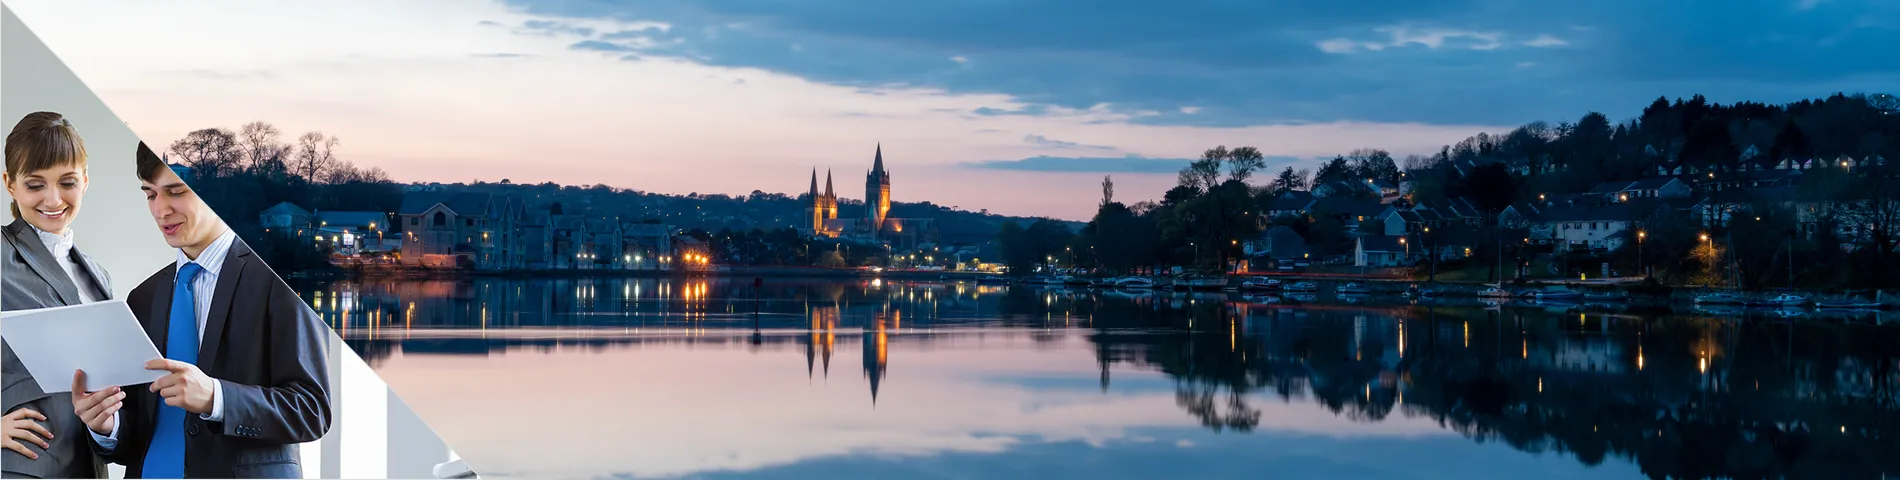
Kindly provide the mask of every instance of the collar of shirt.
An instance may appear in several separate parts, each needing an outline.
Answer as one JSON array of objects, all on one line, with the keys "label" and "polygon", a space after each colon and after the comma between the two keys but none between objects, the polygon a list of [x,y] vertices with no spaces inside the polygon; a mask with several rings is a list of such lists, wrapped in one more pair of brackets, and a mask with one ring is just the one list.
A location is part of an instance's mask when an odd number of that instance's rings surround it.
[{"label": "collar of shirt", "polygon": [[41,230],[36,227],[29,224],[49,252],[55,259],[64,260],[68,258],[74,245],[73,234],[72,230],[69,228],[66,234],[62,235],[48,232]]},{"label": "collar of shirt", "polygon": [[205,270],[199,278],[215,278],[219,273],[228,251],[235,239],[235,233],[227,227],[224,232],[215,240],[194,260],[188,257],[181,248],[177,250],[177,267],[181,270],[184,265],[190,263],[197,263]]}]

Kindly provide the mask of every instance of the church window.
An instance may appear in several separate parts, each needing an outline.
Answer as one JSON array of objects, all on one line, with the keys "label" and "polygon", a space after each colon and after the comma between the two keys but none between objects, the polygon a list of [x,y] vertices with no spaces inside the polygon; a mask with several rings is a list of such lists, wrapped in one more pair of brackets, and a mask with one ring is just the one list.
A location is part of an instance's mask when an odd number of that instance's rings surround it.
[{"label": "church window", "polygon": [[446,217],[445,213],[441,212],[435,212],[433,219],[433,226],[444,226],[446,221]]}]

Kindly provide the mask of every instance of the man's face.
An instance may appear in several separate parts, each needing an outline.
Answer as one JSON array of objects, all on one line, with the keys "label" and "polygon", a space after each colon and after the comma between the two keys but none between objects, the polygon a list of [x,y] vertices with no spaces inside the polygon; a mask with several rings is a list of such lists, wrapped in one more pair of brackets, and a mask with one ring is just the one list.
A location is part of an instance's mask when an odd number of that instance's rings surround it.
[{"label": "man's face", "polygon": [[222,220],[169,168],[165,168],[150,180],[142,182],[141,188],[145,195],[149,209],[167,244],[174,248],[186,249],[190,247],[201,249],[211,244],[221,232]]}]

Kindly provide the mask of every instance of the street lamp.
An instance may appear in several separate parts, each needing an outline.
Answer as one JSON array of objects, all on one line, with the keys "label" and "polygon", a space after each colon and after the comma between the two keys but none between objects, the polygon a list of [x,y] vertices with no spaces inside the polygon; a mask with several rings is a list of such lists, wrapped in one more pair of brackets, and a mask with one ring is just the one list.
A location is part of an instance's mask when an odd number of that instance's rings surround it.
[{"label": "street lamp", "polygon": [[1646,237],[1646,231],[1639,231],[1637,235],[1639,247],[1639,256],[1638,260],[1639,266],[1639,271],[1643,273],[1646,277],[1650,275],[1646,268],[1645,259],[1643,253],[1643,244]]},{"label": "street lamp", "polygon": [[1409,247],[1409,243],[1406,238],[1402,237],[1399,240],[1402,245],[1405,249],[1405,261],[1410,262]]}]

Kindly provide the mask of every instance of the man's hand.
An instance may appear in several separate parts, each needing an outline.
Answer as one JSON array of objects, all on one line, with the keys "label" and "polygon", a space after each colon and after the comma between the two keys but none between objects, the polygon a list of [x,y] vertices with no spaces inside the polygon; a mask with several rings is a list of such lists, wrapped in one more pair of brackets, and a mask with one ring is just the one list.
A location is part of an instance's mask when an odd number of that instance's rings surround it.
[{"label": "man's hand", "polygon": [[169,359],[154,359],[145,364],[146,370],[163,370],[171,373],[152,383],[149,390],[158,394],[163,398],[165,404],[183,409],[189,412],[203,415],[210,414],[214,403],[214,380],[202,372],[196,365]]},{"label": "man's hand", "polygon": [[111,435],[115,425],[116,414],[122,407],[125,394],[118,386],[95,392],[86,392],[85,387],[85,373],[76,369],[71,390],[72,405],[83,423],[92,431],[100,435]]},{"label": "man's hand", "polygon": [[28,442],[39,446],[43,450],[51,447],[45,439],[53,438],[53,434],[43,425],[37,421],[47,420],[43,415],[31,409],[22,408],[13,412],[7,413],[1,420],[0,430],[4,430],[4,435],[0,439],[5,449],[14,451],[32,460],[37,460],[38,454],[27,448],[23,442]]}]

